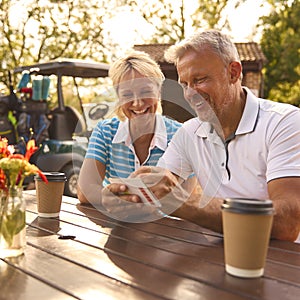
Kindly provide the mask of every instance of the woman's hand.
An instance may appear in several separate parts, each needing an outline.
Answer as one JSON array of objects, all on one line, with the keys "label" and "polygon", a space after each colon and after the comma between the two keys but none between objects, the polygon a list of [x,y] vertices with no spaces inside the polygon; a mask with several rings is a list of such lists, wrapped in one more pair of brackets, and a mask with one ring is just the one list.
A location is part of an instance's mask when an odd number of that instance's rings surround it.
[{"label": "woman's hand", "polygon": [[102,204],[106,211],[110,217],[123,221],[130,222],[147,222],[152,221],[157,218],[157,209],[153,206],[147,205],[142,202],[138,195],[128,194],[128,187],[123,184],[113,183],[109,185],[102,189]]}]

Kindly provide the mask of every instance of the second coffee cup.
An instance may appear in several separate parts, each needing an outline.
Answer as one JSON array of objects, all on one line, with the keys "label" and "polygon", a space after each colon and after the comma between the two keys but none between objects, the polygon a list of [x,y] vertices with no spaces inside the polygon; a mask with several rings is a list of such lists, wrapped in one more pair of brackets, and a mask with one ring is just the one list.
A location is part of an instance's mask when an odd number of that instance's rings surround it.
[{"label": "second coffee cup", "polygon": [[66,178],[65,173],[55,172],[42,172],[47,177],[48,183],[46,183],[41,179],[39,175],[35,176],[35,180],[37,200],[38,216],[41,217],[51,218],[52,217],[58,217],[60,212],[62,199]]},{"label": "second coffee cup", "polygon": [[270,238],[273,216],[273,206],[271,200],[243,199],[232,198],[230,199],[225,199],[222,205],[223,230],[224,236],[224,244],[225,266],[226,272],[234,276],[250,278],[263,276],[266,257]]}]

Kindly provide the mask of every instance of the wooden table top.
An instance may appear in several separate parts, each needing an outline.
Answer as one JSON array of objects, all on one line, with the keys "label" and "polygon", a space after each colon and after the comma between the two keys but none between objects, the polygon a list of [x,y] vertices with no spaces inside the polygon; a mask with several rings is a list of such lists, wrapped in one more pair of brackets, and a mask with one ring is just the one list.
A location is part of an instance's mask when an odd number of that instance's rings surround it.
[{"label": "wooden table top", "polygon": [[254,279],[243,279],[234,277],[225,273],[222,236],[202,228],[194,224],[177,219],[165,218],[154,222],[139,224],[120,222],[109,218],[90,206],[79,204],[77,199],[64,196],[60,218],[49,219],[37,217],[35,191],[26,191],[25,195],[27,202],[26,220],[27,224],[27,243],[25,254],[17,258],[0,259],[0,299],[6,300],[61,299],[124,299],[128,300],[137,299],[214,299],[230,300],[245,299],[276,299],[285,300],[300,299],[300,244],[288,242],[272,240],[269,247],[264,277]]}]

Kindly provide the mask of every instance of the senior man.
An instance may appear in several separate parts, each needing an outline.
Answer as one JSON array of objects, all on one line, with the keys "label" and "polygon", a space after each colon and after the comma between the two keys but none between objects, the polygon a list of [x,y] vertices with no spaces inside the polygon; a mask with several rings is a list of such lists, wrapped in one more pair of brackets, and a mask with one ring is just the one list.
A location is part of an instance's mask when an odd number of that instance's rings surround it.
[{"label": "senior man", "polygon": [[[175,215],[218,232],[222,232],[221,204],[224,198],[231,197],[266,199],[272,199],[275,213],[272,230],[272,238],[294,241],[298,236],[300,229],[300,110],[292,105],[274,102],[269,100],[258,98],[247,88],[242,86],[242,65],[234,44],[227,36],[216,30],[210,30],[197,33],[168,49],[165,56],[168,61],[175,63],[186,100],[197,113],[197,117],[187,121],[176,134],[156,167],[143,167],[133,173],[130,177],[140,177],[149,187],[154,194],[161,202],[163,212],[165,206],[169,212],[172,205]],[[104,192],[104,204],[111,212],[112,193],[120,199],[133,202],[141,202],[139,196],[126,193],[128,187],[123,184],[110,184]],[[177,182],[187,179],[192,172],[196,175],[202,190],[201,195],[197,191],[191,194],[177,193],[181,188]],[[200,203],[194,204],[200,199]]]}]

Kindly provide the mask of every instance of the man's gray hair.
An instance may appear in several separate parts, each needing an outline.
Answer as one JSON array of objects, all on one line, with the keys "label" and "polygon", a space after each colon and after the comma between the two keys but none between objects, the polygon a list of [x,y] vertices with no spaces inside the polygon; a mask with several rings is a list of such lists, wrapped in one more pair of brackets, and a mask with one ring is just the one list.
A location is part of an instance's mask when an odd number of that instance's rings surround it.
[{"label": "man's gray hair", "polygon": [[194,33],[193,35],[172,46],[166,50],[165,54],[165,58],[167,62],[177,64],[178,59],[188,50],[191,49],[198,51],[205,47],[209,47],[213,51],[223,60],[226,65],[233,61],[237,61],[241,63],[238,52],[234,44],[228,36],[216,30],[206,30],[208,31],[198,32]]}]

